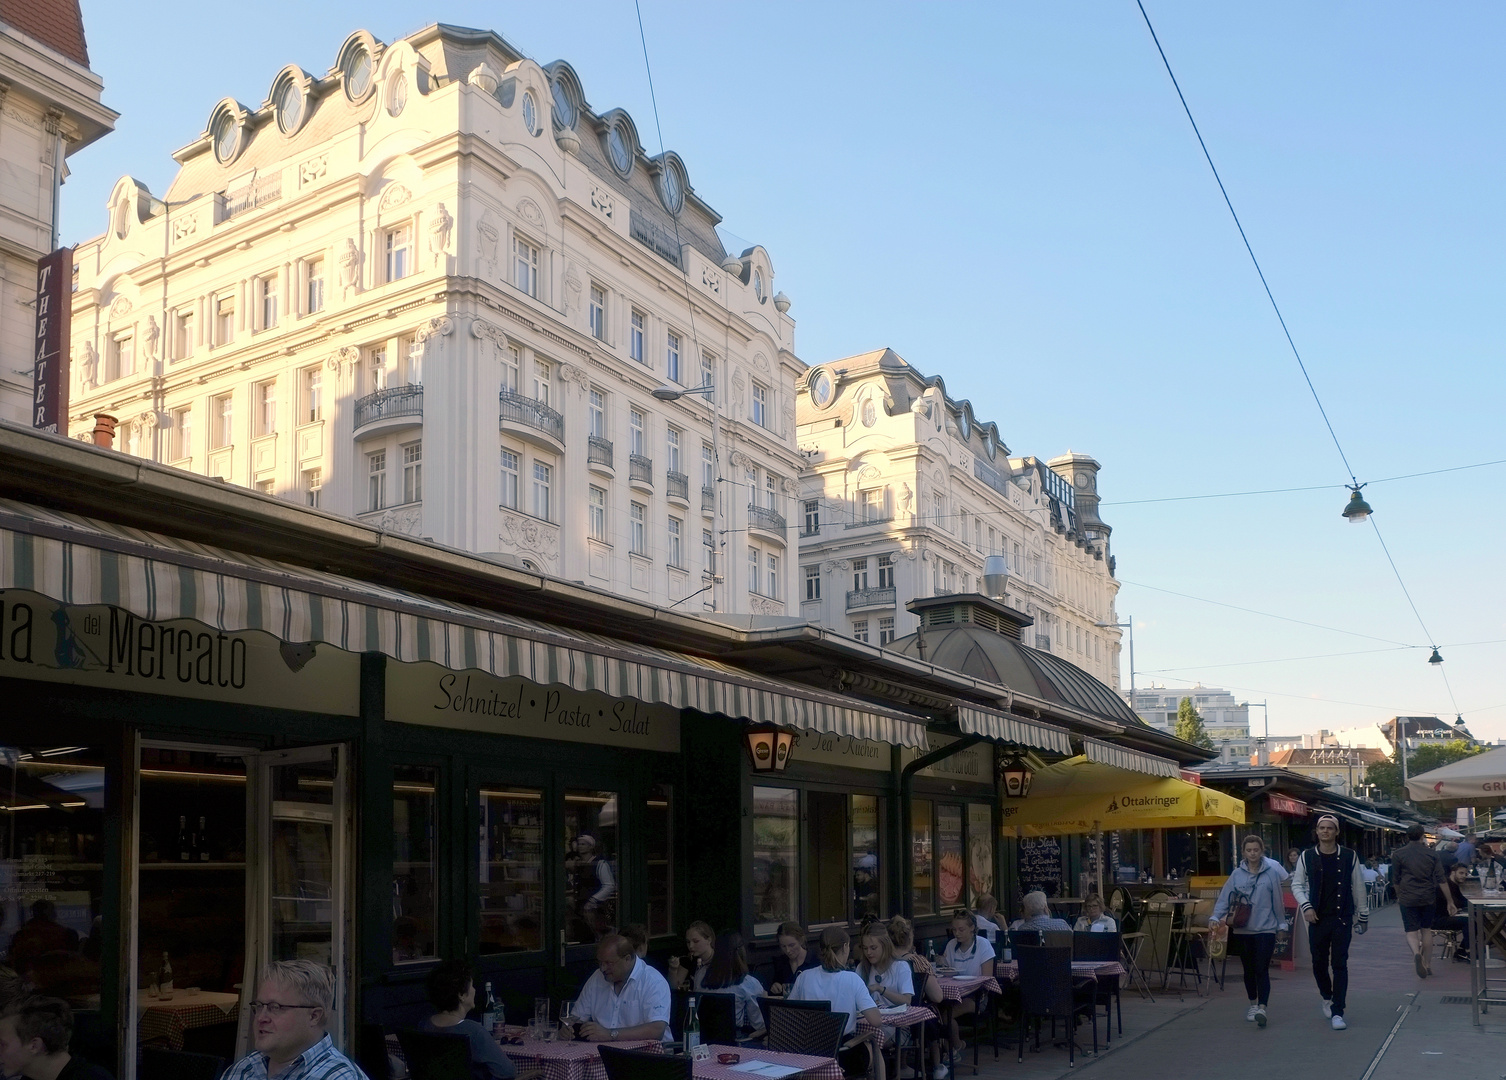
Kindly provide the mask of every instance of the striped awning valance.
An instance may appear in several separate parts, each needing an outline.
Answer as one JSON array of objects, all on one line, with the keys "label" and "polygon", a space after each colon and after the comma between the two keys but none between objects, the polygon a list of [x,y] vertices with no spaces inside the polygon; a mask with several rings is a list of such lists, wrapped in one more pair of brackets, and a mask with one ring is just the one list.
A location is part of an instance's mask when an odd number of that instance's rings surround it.
[{"label": "striped awning valance", "polygon": [[1084,754],[1088,760],[1121,769],[1156,776],[1181,778],[1181,766],[1173,760],[1132,750],[1090,738],[1084,737],[1082,741]]},{"label": "striped awning valance", "polygon": [[959,726],[964,733],[981,735],[990,739],[1068,755],[1072,753],[1068,731],[1001,711],[970,705],[958,705],[957,712]]},{"label": "striped awning valance", "polygon": [[478,669],[493,674],[753,721],[925,749],[925,720],[829,692],[765,677],[711,659],[621,642],[602,635],[564,630],[539,622],[436,599],[371,583],[0,499],[0,588],[28,589],[69,605],[113,605],[146,620],[193,619],[226,632],[261,630],[289,643],[318,642],[354,652],[379,651],[399,661],[431,661],[457,670]]}]

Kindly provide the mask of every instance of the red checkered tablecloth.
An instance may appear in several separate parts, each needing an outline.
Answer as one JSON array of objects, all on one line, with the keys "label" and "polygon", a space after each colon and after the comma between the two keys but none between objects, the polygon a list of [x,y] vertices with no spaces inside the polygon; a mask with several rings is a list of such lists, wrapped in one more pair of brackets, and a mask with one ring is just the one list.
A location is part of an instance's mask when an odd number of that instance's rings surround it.
[{"label": "red checkered tablecloth", "polygon": [[183,1049],[185,1031],[225,1022],[235,1017],[239,999],[235,994],[194,991],[177,991],[172,999],[163,1001],[145,997],[144,990],[137,999],[140,1013],[138,1037],[139,1044],[162,1043],[175,1050]]},{"label": "red checkered tablecloth", "polygon": [[881,1026],[870,1025],[865,1019],[859,1017],[857,1023],[857,1033],[861,1036],[873,1037],[880,1031],[882,1026],[886,1026],[902,1029],[933,1019],[935,1015],[930,1009],[912,1004],[902,1012],[890,1014],[881,1011]]},{"label": "red checkered tablecloth", "polygon": [[949,976],[938,978],[943,998],[950,1001],[959,1001],[982,989],[995,994],[1000,993],[1000,986],[995,978],[987,976]]},{"label": "red checkered tablecloth", "polygon": [[809,1080],[843,1080],[843,1071],[835,1058],[803,1055],[732,1046],[711,1044],[707,1047],[711,1053],[710,1059],[694,1063],[693,1075],[698,1080],[759,1080],[747,1071],[737,1071],[736,1066],[720,1064],[716,1059],[719,1054],[734,1053],[740,1056],[742,1066],[754,1060],[801,1069],[800,1076]]},{"label": "red checkered tablecloth", "polygon": [[[1072,971],[1075,976],[1107,977],[1122,976],[1127,972],[1118,961],[1072,961]],[[1006,962],[999,962],[996,966],[997,977],[1012,982],[1018,980],[1018,961]]]},{"label": "red checkered tablecloth", "polygon": [[[598,1051],[600,1044],[582,1041],[547,1042],[525,1038],[521,1044],[502,1043],[502,1051],[520,1068],[541,1067],[545,1080],[606,1080],[606,1071]],[[661,1045],[650,1040],[635,1040],[605,1044],[625,1049],[656,1049]],[[522,1029],[509,1028],[509,1035],[521,1034]]]}]

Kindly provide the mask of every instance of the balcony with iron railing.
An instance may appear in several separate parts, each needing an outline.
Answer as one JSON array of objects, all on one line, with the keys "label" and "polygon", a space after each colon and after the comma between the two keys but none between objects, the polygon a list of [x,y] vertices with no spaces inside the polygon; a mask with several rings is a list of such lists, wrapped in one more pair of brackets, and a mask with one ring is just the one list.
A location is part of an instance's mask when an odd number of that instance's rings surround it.
[{"label": "balcony with iron railing", "polygon": [[421,425],[423,414],[423,385],[405,384],[376,391],[357,400],[354,407],[354,431],[363,435],[371,434],[373,430],[393,429]]},{"label": "balcony with iron railing", "polygon": [[589,435],[587,449],[588,465],[593,471],[602,472],[609,476],[614,474],[614,447],[612,441],[598,435]]},{"label": "balcony with iron railing", "polygon": [[522,438],[545,446],[561,452],[564,445],[563,418],[560,413],[541,402],[513,391],[504,390],[499,393],[500,420],[501,428]]},{"label": "balcony with iron railing", "polygon": [[875,507],[860,506],[855,507],[855,516],[854,520],[844,523],[844,529],[852,529],[890,523],[895,519],[891,509]]},{"label": "balcony with iron railing", "polygon": [[884,607],[891,608],[896,605],[896,587],[887,587],[854,589],[847,592],[846,610]]},{"label": "balcony with iron railing", "polygon": [[679,472],[669,471],[666,474],[666,493],[669,498],[677,500],[688,506],[689,502],[689,480],[687,475]]},{"label": "balcony with iron railing", "polygon": [[653,459],[637,454],[630,454],[629,459],[629,482],[633,486],[651,490],[653,486]]},{"label": "balcony with iron railing", "polygon": [[704,485],[701,489],[701,506],[703,513],[710,514],[714,514],[716,507],[716,494],[715,487],[711,485]]},{"label": "balcony with iron railing", "polygon": [[751,502],[748,506],[749,528],[775,535],[783,541],[787,526],[784,516],[776,511]]}]

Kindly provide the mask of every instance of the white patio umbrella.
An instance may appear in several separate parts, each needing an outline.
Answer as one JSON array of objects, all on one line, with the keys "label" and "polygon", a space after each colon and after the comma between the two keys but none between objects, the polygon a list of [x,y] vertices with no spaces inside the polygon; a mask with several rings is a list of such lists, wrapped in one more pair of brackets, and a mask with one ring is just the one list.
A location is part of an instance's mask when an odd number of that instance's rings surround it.
[{"label": "white patio umbrella", "polygon": [[1506,746],[1479,754],[1409,778],[1406,785],[1409,797],[1417,801],[1460,800],[1473,800],[1480,804],[1495,802],[1506,798]]}]

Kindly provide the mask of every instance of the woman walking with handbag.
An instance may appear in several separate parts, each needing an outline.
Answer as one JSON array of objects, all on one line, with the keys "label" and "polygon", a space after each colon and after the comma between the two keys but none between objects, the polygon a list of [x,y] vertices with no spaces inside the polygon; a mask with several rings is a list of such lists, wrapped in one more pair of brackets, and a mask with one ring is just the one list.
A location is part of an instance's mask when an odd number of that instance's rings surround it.
[{"label": "woman walking with handbag", "polygon": [[1245,987],[1250,1004],[1245,1018],[1263,1028],[1267,1025],[1267,1007],[1270,991],[1269,969],[1278,931],[1286,925],[1280,875],[1267,864],[1263,839],[1251,834],[1244,839],[1241,848],[1243,859],[1227,880],[1216,903],[1209,925],[1226,924],[1231,932],[1231,952],[1235,943],[1243,965]]}]

